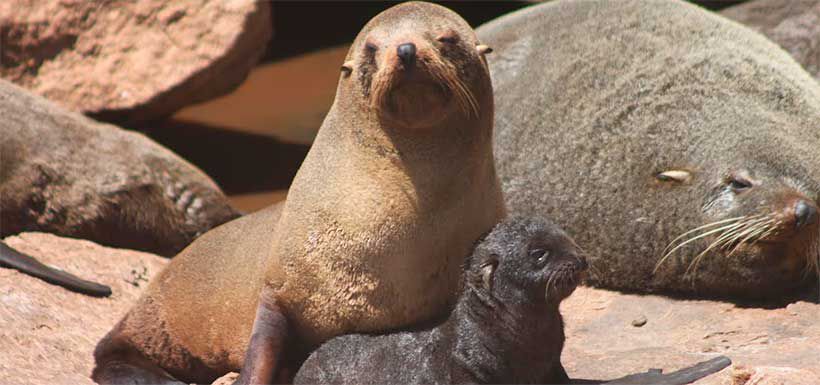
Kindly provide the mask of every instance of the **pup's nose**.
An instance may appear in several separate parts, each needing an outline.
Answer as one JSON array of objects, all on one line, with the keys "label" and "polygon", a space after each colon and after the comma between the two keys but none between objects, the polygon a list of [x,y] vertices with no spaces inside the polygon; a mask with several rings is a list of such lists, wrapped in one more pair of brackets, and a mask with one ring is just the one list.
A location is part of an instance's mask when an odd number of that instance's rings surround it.
[{"label": "pup's nose", "polygon": [[811,224],[815,222],[817,218],[817,207],[811,203],[801,200],[796,203],[794,208],[795,222],[795,226],[798,228]]},{"label": "pup's nose", "polygon": [[403,64],[408,65],[412,64],[414,62],[416,55],[416,46],[412,43],[405,43],[397,46],[397,55],[401,60]]},{"label": "pup's nose", "polygon": [[578,268],[581,270],[586,270],[588,267],[588,263],[585,257],[583,256],[576,256],[576,257],[578,260]]}]

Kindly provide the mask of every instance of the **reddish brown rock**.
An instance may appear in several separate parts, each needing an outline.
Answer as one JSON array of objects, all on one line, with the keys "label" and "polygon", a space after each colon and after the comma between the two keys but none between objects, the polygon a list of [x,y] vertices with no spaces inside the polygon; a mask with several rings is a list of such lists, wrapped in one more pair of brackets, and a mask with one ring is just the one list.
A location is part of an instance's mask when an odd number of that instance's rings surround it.
[{"label": "reddish brown rock", "polygon": [[731,7],[721,11],[722,15],[739,22],[760,32],[782,47],[816,79],[820,82],[820,0],[755,0]]},{"label": "reddish brown rock", "polygon": [[[751,307],[746,308],[728,303],[704,300],[677,300],[659,296],[640,296],[582,287],[562,304],[567,336],[563,359],[564,366],[571,378],[599,379],[613,379],[632,373],[643,372],[651,368],[662,368],[666,372],[674,370],[721,355],[729,356],[735,364],[751,368],[753,373],[768,373],[766,378],[772,378],[775,374],[781,378],[799,379],[802,373],[820,374],[820,317],[820,304],[799,301],[782,308],[767,309]],[[732,371],[727,369],[720,373],[701,380],[696,384],[732,384]],[[632,321],[643,316],[647,321],[640,327],[634,326]],[[747,382],[758,385],[777,384],[777,382]]]},{"label": "reddish brown rock", "polygon": [[144,289],[149,281],[168,262],[165,258],[141,252],[103,247],[89,241],[63,238],[43,233],[25,233],[4,239],[10,246],[35,257],[47,264],[53,265],[79,276],[111,286],[113,293],[109,298],[95,298],[72,292],[10,269],[0,268],[0,384],[91,384],[89,377],[93,364],[92,352],[96,343],[130,307]]},{"label": "reddish brown rock", "polygon": [[0,2],[0,39],[2,43],[0,75],[74,110],[121,123],[134,123],[166,116],[186,105],[210,99],[230,91],[242,81],[263,53],[272,32],[269,2],[249,0],[185,0],[171,1],[147,0],[136,2],[121,0],[90,1],[84,0],[16,0]]}]

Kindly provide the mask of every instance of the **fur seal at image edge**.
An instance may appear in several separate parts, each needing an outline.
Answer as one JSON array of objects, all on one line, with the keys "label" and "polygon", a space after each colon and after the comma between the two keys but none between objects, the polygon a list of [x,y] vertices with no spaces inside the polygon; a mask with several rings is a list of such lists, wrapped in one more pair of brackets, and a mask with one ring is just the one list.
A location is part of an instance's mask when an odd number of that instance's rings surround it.
[{"label": "fur seal at image edge", "polygon": [[[197,168],[141,134],[98,123],[79,114],[67,111],[38,96],[0,79],[0,166],[0,238],[26,231],[40,231],[64,236],[91,240],[104,245],[141,250],[171,256],[208,229],[239,216],[216,184]],[[108,295],[111,289],[87,282],[45,265],[4,245],[0,257],[0,263],[73,290],[93,295]]]},{"label": "fur seal at image edge", "polygon": [[496,104],[494,150],[509,212],[550,216],[580,243],[590,255],[589,283],[610,288],[752,298],[778,297],[816,281],[820,246],[818,207],[820,184],[820,87],[787,53],[762,36],[738,24],[683,1],[556,1],[529,7],[480,26],[478,36],[496,50],[490,61]]},{"label": "fur seal at image edge", "polygon": [[427,3],[414,2],[397,5],[375,16],[360,32],[343,63],[335,100],[284,202],[235,220],[208,232],[183,251],[153,281],[139,301],[97,346],[93,379],[101,384],[137,381],[155,383],[208,382],[230,371],[240,371],[239,383],[271,383],[280,373],[279,366],[293,371],[309,350],[332,337],[346,333],[387,331],[442,316],[456,299],[463,262],[477,240],[504,217],[504,206],[492,156],[493,101],[489,73],[483,54],[488,51],[465,21],[447,8]]}]

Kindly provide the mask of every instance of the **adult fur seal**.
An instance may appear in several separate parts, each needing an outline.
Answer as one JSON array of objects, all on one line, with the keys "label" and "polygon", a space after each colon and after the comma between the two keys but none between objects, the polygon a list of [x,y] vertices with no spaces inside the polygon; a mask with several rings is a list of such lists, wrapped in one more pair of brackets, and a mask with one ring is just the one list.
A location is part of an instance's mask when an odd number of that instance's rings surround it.
[{"label": "adult fur seal", "polygon": [[479,38],[496,49],[490,65],[496,99],[495,152],[505,198],[511,213],[536,213],[551,217],[591,253],[589,281],[605,287],[644,291],[660,290],[711,296],[777,297],[816,278],[820,246],[818,207],[820,180],[820,86],[781,49],[755,32],[683,1],[560,1],[528,7],[479,27]]},{"label": "adult fur seal", "polygon": [[[136,249],[172,256],[205,231],[238,216],[216,184],[195,167],[141,134],[98,123],[75,113],[69,112],[8,82],[0,80],[0,158],[0,238],[24,231],[42,231],[65,236],[88,239],[106,245]],[[3,246],[0,262],[66,287],[84,290],[76,281],[72,283],[65,273],[38,263],[29,257]]]},{"label": "adult fur seal", "polygon": [[392,7],[373,18],[358,35],[346,57],[334,102],[284,202],[219,227],[202,236],[176,257],[148,288],[144,296],[98,345],[93,379],[102,384],[142,380],[153,383],[173,382],[172,377],[187,382],[208,382],[222,374],[242,368],[239,383],[271,383],[279,363],[336,335],[355,332],[376,332],[413,324],[442,314],[455,300],[463,261],[474,243],[504,216],[504,207],[492,157],[493,94],[484,55],[485,50],[468,24],[449,9],[427,3],[411,2]]},{"label": "adult fur seal", "polygon": [[548,221],[526,218],[514,218],[498,225],[475,249],[465,269],[463,291],[453,311],[445,322],[431,329],[413,332],[403,332],[378,336],[348,335],[334,338],[323,345],[307,359],[295,378],[295,384],[412,384],[509,383],[563,383],[569,380],[559,360],[564,342],[563,322],[558,307],[561,301],[573,292],[587,264],[576,244],[559,228]]}]

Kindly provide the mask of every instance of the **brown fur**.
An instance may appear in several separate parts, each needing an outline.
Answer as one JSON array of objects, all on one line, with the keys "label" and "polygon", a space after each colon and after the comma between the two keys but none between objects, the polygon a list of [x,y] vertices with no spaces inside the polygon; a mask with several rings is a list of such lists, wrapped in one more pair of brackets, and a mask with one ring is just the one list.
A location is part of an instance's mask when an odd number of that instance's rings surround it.
[{"label": "brown fur", "polygon": [[215,183],[197,168],[141,134],[98,123],[78,114],[67,111],[10,83],[0,80],[0,204],[0,237],[27,231],[39,231],[92,240],[107,245],[143,250],[168,256],[176,254],[202,233],[239,215],[228,203],[226,197]]},{"label": "brown fur", "polygon": [[[491,149],[493,109],[492,94],[486,61],[476,52],[477,38],[466,22],[444,7],[423,3],[408,3],[391,8],[370,21],[355,40],[346,59],[352,66],[342,73],[335,100],[304,163],[297,174],[285,202],[214,229],[182,252],[152,284],[142,299],[98,346],[95,378],[105,377],[105,369],[128,354],[140,354],[181,380],[203,382],[242,365],[262,287],[274,293],[291,326],[293,345],[313,346],[333,336],[354,332],[375,332],[400,327],[440,315],[455,299],[462,262],[476,240],[502,218],[504,209]],[[417,46],[418,66],[407,72],[395,59],[396,45],[411,41]],[[411,99],[426,105],[424,112],[395,107]],[[434,40],[438,33],[454,33],[461,39],[455,44]],[[460,104],[470,96],[476,103],[475,113],[466,113]],[[450,66],[448,73],[435,69]],[[465,89],[454,90],[459,82]]]},{"label": "brown fur", "polygon": [[555,1],[525,8],[479,27],[479,36],[496,50],[490,61],[497,107],[494,143],[498,170],[510,212],[551,216],[591,254],[589,282],[610,288],[733,297],[782,297],[816,280],[820,256],[820,222],[816,213],[798,227],[795,209],[798,202],[816,211],[820,205],[820,87],[788,54],[762,36],[738,24],[683,1],[656,0],[600,1]]}]

